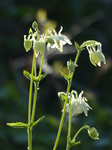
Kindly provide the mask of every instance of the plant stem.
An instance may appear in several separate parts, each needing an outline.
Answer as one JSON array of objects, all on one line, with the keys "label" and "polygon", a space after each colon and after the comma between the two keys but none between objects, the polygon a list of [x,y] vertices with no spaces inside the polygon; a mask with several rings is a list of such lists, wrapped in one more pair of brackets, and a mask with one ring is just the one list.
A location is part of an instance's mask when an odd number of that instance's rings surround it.
[{"label": "plant stem", "polygon": [[28,109],[28,125],[30,123],[31,115],[31,105],[32,93],[33,79],[34,66],[35,60],[35,55],[34,53],[32,65],[31,76],[30,85],[29,98],[29,102],[28,106],[29,104]]},{"label": "plant stem", "polygon": [[[31,104],[32,94],[33,80],[33,74],[35,71],[35,78],[36,76],[36,60],[35,55],[34,53],[32,65],[31,76],[30,86],[29,97],[29,105],[28,109],[29,107],[28,112],[28,124],[33,123],[35,115],[36,105],[37,93],[38,85],[39,87],[40,78],[42,70],[43,63],[44,57],[44,53],[42,56],[41,64],[38,77],[38,81],[35,85],[34,98],[33,103],[32,114],[32,118],[31,115]],[[28,150],[32,150],[32,127],[29,127],[28,130]]]},{"label": "plant stem", "polygon": [[90,127],[86,125],[82,127],[81,127],[77,132],[73,138],[71,142],[73,143],[80,132],[84,129],[88,129]]},{"label": "plant stem", "polygon": [[[41,65],[40,68],[38,77],[38,81],[35,85],[34,97],[33,104],[32,115],[31,122],[33,123],[35,115],[36,105],[37,93],[40,80],[40,78],[42,70],[43,63],[44,57],[44,55],[42,55]],[[35,71],[36,73],[36,69],[35,67]],[[36,74],[35,73],[35,75],[36,75]]]},{"label": "plant stem", "polygon": [[70,140],[71,134],[71,99],[69,102],[69,122],[68,129],[67,142],[66,150],[70,150],[69,149],[71,145],[70,146],[71,138]]},{"label": "plant stem", "polygon": [[[68,82],[67,90],[66,95],[65,103],[64,104],[63,111],[60,123],[57,136],[56,139],[53,150],[56,150],[59,140],[62,128],[65,115],[66,110],[66,106],[68,98],[68,96],[70,89],[71,84],[74,73],[72,73],[71,76],[71,78]],[[78,59],[79,56],[81,51],[78,51],[78,52],[75,59],[75,65],[77,63]]]},{"label": "plant stem", "polygon": [[[28,124],[30,124],[31,114],[31,106],[32,96],[32,92],[33,80],[33,76],[35,61],[35,55],[34,53],[33,58],[32,66],[31,75],[30,85],[29,98],[29,102],[28,106],[29,104],[28,109]],[[28,150],[32,150],[32,129],[30,126],[28,129]]]},{"label": "plant stem", "polygon": [[72,82],[68,81],[68,85],[67,90],[66,99],[64,105],[63,111],[61,119],[59,128],[57,136],[53,150],[56,150],[60,136],[62,128],[63,123],[66,110],[66,106],[68,98],[68,96],[70,88],[71,83]]},{"label": "plant stem", "polygon": [[44,58],[44,53],[42,56],[40,68],[38,77],[40,80],[40,78],[42,71],[43,64]]},{"label": "plant stem", "polygon": [[32,150],[32,128],[30,127],[27,129],[28,133],[28,150]]}]

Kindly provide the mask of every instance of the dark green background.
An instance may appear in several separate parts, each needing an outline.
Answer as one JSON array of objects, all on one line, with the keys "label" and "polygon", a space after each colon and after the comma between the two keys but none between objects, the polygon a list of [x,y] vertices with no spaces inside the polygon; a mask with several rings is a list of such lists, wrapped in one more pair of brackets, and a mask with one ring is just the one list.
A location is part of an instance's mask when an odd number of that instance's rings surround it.
[{"label": "dark green background", "polygon": [[[72,128],[72,137],[80,127],[86,124],[96,127],[100,135],[100,141],[94,141],[88,136],[86,131],[82,131],[77,140],[81,140],[82,144],[70,149],[85,150],[112,150],[112,52],[111,48],[112,38],[112,0],[31,0],[27,1],[23,0],[0,0],[0,150],[23,150],[27,149],[27,131],[24,129],[14,129],[6,126],[6,122],[13,122],[20,121],[27,122],[27,112],[28,98],[29,82],[23,75],[23,69],[30,71],[33,51],[26,53],[23,44],[23,35],[28,33],[28,31],[35,19],[38,22],[41,33],[43,32],[43,28],[47,21],[54,20],[57,24],[57,31],[63,26],[63,33],[67,33],[70,37],[72,42],[76,41],[80,44],[89,39],[93,39],[101,42],[103,51],[106,57],[107,64],[102,66],[101,68],[95,67],[90,63],[87,51],[84,51],[81,55],[78,62],[79,67],[76,70],[71,88],[79,91],[84,90],[90,105],[93,109],[89,111],[89,116],[85,117],[83,113],[77,117],[73,117]],[[60,119],[63,102],[58,98],[57,93],[59,91],[66,91],[66,82],[55,70],[59,69],[61,64],[63,64],[63,68],[66,67],[66,62],[71,58],[74,60],[76,52],[74,44],[70,47],[65,46],[64,54],[59,54],[58,51],[52,53],[46,56],[47,65],[46,69],[48,73],[49,71],[47,67],[51,67],[52,73],[49,73],[47,77],[41,82],[39,94],[37,101],[36,119],[44,115],[46,116],[43,121],[36,126],[33,131],[33,150],[51,150],[53,146],[56,136]],[[64,150],[66,144],[67,126],[68,116],[66,116],[58,148],[60,150]],[[39,22],[39,18],[35,16],[40,9],[44,9],[47,13],[47,19],[44,23]]]}]

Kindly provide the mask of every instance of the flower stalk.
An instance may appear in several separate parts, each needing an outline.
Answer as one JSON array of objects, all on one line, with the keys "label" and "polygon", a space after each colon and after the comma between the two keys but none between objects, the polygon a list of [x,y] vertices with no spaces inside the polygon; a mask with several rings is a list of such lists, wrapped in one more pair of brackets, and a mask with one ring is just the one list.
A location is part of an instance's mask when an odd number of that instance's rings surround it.
[{"label": "flower stalk", "polygon": [[[60,123],[57,136],[56,139],[53,150],[56,150],[59,140],[62,128],[65,115],[67,102],[70,89],[72,80],[75,70],[75,68],[73,73],[69,73],[70,77],[70,80],[68,80],[67,90],[66,95],[65,103],[64,104],[63,111]],[[81,51],[78,51],[74,62],[76,65]],[[71,128],[70,126],[72,125],[70,125],[69,128]],[[72,129],[68,129],[70,130]],[[68,131],[70,132],[72,131]],[[69,134],[70,134],[71,133],[69,133]]]}]

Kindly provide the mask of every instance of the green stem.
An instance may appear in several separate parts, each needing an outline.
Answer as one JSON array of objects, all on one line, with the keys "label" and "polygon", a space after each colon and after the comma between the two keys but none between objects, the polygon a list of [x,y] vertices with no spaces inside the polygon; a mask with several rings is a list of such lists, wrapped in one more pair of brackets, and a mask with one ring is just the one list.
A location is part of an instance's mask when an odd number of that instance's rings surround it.
[{"label": "green stem", "polygon": [[[31,76],[30,87],[29,98],[29,102],[28,117],[28,124],[33,123],[35,115],[36,105],[37,94],[37,90],[39,83],[42,70],[43,63],[44,57],[44,55],[42,55],[41,65],[40,68],[38,78],[38,83],[35,84],[34,98],[33,103],[32,114],[32,118],[31,115],[31,104],[32,94],[33,80],[33,74],[35,71],[35,78],[36,76],[36,60],[35,55],[34,53],[32,65]],[[32,150],[32,127],[29,127],[28,130],[28,150]]]},{"label": "green stem", "polygon": [[35,55],[34,53],[32,65],[31,76],[30,85],[29,98],[29,102],[28,106],[29,104],[28,109],[28,125],[30,123],[31,115],[31,105],[32,93],[33,79],[33,75],[34,67],[35,59]]},{"label": "green stem", "polygon": [[28,129],[28,150],[32,150],[32,128],[30,126]]},{"label": "green stem", "polygon": [[[66,97],[65,101],[62,115],[59,127],[56,139],[53,150],[56,150],[59,140],[62,128],[65,115],[66,110],[66,106],[68,98],[68,96],[70,89],[71,84],[74,73],[72,73],[71,76],[71,78],[68,82],[67,90]],[[78,52],[75,59],[75,65],[77,63],[78,59],[79,56],[81,51],[78,51]]]},{"label": "green stem", "polygon": [[71,145],[70,144],[71,140],[70,136],[71,138],[71,99],[69,102],[69,122],[68,129],[67,142],[66,150],[69,150]]},{"label": "green stem", "polygon": [[63,111],[61,119],[59,128],[57,136],[53,150],[56,150],[60,136],[62,128],[63,123],[66,110],[66,106],[68,98],[68,96],[70,89],[71,82],[69,81],[68,80],[68,85],[67,90],[66,99],[64,105]]},{"label": "green stem", "polygon": [[[42,56],[41,64],[38,77],[38,81],[35,85],[34,97],[33,104],[32,115],[31,122],[33,123],[35,115],[36,106],[37,92],[40,80],[40,78],[42,70],[44,57],[44,53]],[[35,71],[36,72],[36,69],[35,67]],[[35,75],[37,74],[35,73]]]},{"label": "green stem", "polygon": [[72,143],[73,143],[80,132],[84,129],[88,129],[90,127],[86,125],[82,127],[77,131],[77,132],[73,138],[71,142]]},{"label": "green stem", "polygon": [[42,56],[40,69],[39,72],[38,78],[40,78],[42,71],[43,64],[44,58],[44,53]]},{"label": "green stem", "polygon": [[[32,96],[32,92],[33,80],[33,76],[35,61],[35,55],[34,53],[33,58],[32,66],[31,75],[30,85],[29,98],[29,102],[28,106],[29,104],[28,109],[28,124],[30,124],[31,114],[31,106]],[[28,129],[28,150],[32,150],[32,129],[30,126]]]}]

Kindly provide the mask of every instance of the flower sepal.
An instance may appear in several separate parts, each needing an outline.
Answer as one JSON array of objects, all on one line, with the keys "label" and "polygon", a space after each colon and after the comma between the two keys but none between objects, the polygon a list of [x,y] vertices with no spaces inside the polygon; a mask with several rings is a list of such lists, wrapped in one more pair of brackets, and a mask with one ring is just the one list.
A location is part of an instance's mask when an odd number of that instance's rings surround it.
[{"label": "flower sepal", "polygon": [[63,92],[58,92],[58,97],[62,99],[64,102],[66,98],[66,94]]},{"label": "flower sepal", "polygon": [[39,53],[44,54],[45,52],[45,40],[43,38],[38,41],[35,41],[33,45],[33,49],[36,57],[37,57]]}]

